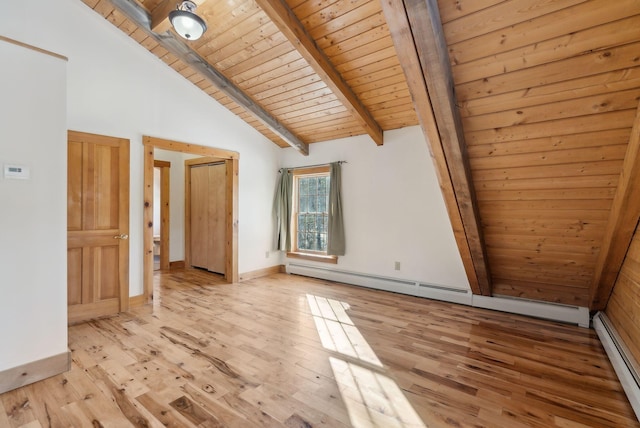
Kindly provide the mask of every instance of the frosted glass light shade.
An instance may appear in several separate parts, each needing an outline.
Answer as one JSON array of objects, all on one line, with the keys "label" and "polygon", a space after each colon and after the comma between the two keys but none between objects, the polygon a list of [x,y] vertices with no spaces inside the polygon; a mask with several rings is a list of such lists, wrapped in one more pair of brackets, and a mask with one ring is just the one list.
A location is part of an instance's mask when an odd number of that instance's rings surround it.
[{"label": "frosted glass light shade", "polygon": [[169,13],[169,19],[175,30],[180,36],[188,40],[196,40],[200,38],[207,28],[206,24],[203,19],[194,13],[184,10],[175,10]]}]

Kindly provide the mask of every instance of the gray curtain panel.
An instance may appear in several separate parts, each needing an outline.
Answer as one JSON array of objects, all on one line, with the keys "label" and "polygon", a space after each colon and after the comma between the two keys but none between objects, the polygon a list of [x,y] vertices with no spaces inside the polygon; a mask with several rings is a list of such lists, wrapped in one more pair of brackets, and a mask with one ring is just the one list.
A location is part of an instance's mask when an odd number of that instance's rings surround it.
[{"label": "gray curtain panel", "polygon": [[341,199],[341,166],[339,162],[330,163],[330,186],[329,201],[328,224],[328,239],[327,254],[338,256],[345,254],[345,240]]},{"label": "gray curtain panel", "polygon": [[291,241],[290,230],[292,206],[292,173],[284,168],[279,175],[274,198],[273,210],[274,228],[273,250],[291,251]]}]

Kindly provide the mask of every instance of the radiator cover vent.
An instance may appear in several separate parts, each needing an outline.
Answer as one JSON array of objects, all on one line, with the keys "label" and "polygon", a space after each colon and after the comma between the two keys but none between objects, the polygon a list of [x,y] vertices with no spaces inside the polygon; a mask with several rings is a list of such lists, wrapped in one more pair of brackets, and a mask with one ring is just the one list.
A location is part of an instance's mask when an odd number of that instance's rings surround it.
[{"label": "radiator cover vent", "polygon": [[589,327],[589,308],[542,302],[510,297],[493,297],[473,295],[470,290],[466,289],[403,279],[386,277],[356,272],[347,271],[320,266],[295,263],[289,263],[286,267],[287,273],[305,276],[365,287],[465,305],[475,307],[495,310],[529,316],[574,324],[587,328]]}]

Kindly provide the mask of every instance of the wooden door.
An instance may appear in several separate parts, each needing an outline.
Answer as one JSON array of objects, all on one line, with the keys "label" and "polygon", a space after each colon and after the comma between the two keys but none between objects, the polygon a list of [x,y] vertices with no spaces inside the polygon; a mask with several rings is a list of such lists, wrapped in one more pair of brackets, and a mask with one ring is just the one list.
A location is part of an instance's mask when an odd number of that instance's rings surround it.
[{"label": "wooden door", "polygon": [[219,163],[194,165],[189,166],[190,198],[188,202],[190,206],[190,260],[193,267],[203,268],[213,272],[225,274],[226,248],[226,166],[224,162]]},{"label": "wooden door", "polygon": [[69,131],[68,136],[68,309],[69,324],[97,317],[114,314],[128,309],[129,231],[129,140]]}]

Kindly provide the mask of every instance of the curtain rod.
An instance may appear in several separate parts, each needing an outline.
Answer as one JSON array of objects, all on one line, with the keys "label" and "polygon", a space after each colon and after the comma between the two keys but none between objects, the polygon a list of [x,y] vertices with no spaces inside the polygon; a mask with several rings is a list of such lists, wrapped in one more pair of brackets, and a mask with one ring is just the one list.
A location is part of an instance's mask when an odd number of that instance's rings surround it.
[{"label": "curtain rod", "polygon": [[[323,163],[325,164],[320,164],[301,166],[297,167],[281,168],[277,172],[281,172],[284,170],[292,170],[308,168],[323,166],[328,166],[332,163]],[[337,163],[342,164],[349,163],[346,161],[337,161]]]}]

